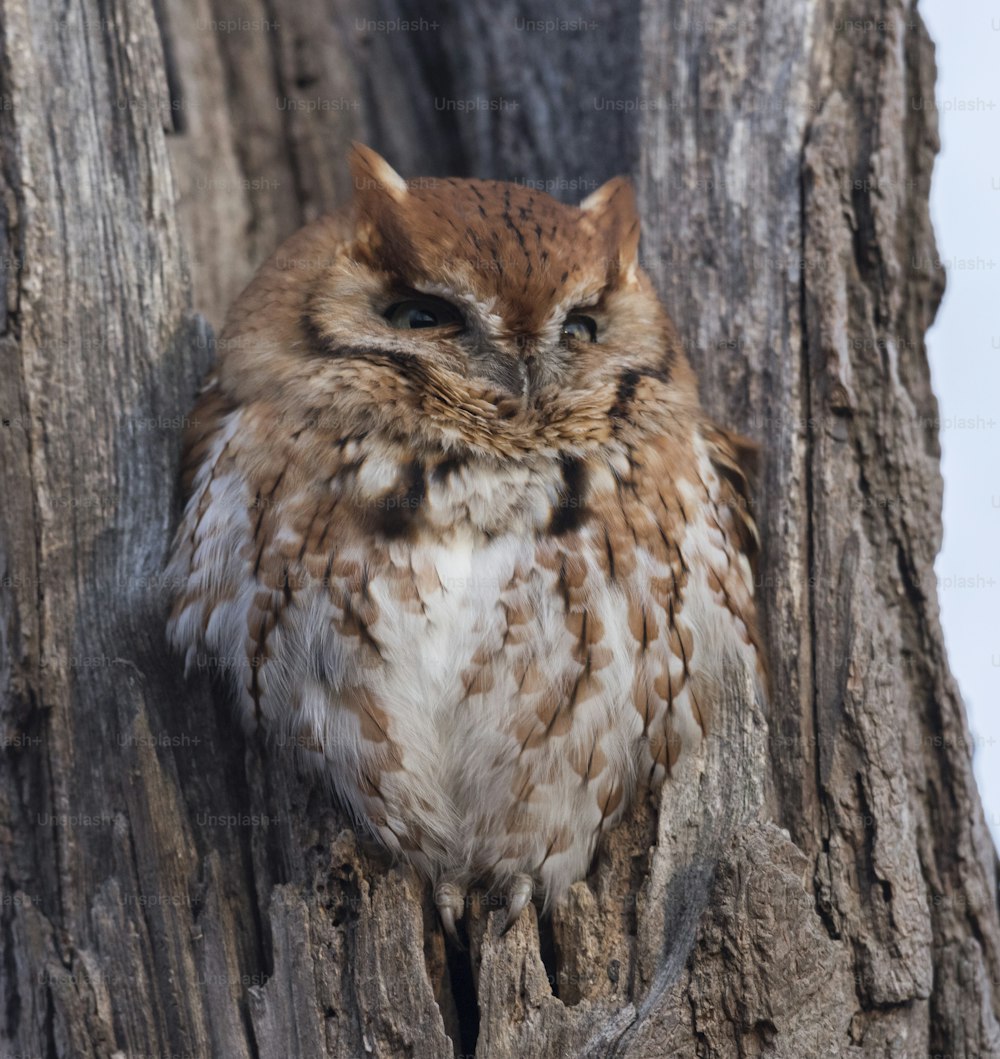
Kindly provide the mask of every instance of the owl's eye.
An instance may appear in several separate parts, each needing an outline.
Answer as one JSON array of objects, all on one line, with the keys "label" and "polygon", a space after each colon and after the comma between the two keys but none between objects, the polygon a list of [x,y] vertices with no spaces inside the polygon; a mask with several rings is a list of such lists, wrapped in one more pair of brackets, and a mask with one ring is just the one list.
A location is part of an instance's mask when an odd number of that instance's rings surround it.
[{"label": "owl's eye", "polygon": [[571,314],[563,321],[562,332],[562,338],[581,341],[596,342],[597,326],[593,318],[582,314]]},{"label": "owl's eye", "polygon": [[463,321],[461,314],[454,306],[444,300],[427,296],[405,300],[394,304],[385,311],[384,317],[392,327],[399,329],[437,328],[462,325]]}]

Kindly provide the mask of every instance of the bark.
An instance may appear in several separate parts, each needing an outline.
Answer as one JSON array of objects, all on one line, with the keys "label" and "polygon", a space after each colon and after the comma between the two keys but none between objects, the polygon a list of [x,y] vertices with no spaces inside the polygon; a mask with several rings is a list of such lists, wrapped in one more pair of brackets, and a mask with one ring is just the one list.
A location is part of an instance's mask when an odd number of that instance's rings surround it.
[{"label": "bark", "polygon": [[[1000,970],[996,861],[972,778],[967,721],[943,651],[933,566],[941,535],[938,430],[923,341],[943,289],[926,205],[936,135],[933,49],[913,6],[888,0],[870,17],[837,0],[772,0],[750,11],[716,0],[599,0],[537,12],[510,2],[450,4],[433,13],[402,0],[381,3],[183,0],[0,0],[2,488],[0,511],[0,948],[0,1054],[24,1056],[595,1056],[986,1056],[1000,1053],[996,987]],[[244,739],[206,673],[186,682],[164,645],[163,558],[177,514],[175,481],[180,432],[227,304],[281,237],[350,194],[344,151],[352,137],[369,141],[403,173],[522,179],[576,200],[619,170],[635,176],[646,223],[642,255],[683,335],[712,413],[760,442],[762,467],[755,509],[765,544],[758,580],[772,684],[770,703],[756,705],[749,688],[731,688],[705,756],[668,784],[660,808],[639,805],[550,923],[528,915],[504,938],[495,908],[471,911],[469,954],[445,948],[426,889],[359,843],[328,796],[297,776],[278,748]],[[578,29],[532,30],[531,18],[577,19]],[[416,29],[385,31],[370,19],[423,20]]]}]

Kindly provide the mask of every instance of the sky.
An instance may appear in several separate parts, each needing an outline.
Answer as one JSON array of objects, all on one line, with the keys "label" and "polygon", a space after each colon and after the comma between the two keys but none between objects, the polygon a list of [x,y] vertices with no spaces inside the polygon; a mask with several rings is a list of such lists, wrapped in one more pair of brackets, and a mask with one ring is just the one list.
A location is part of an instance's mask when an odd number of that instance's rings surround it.
[{"label": "sky", "polygon": [[968,709],[975,770],[993,840],[1000,846],[1000,5],[993,0],[925,0],[918,6],[935,43],[938,68],[937,105],[942,148],[933,173],[930,205],[940,256],[947,269],[947,291],[927,340],[934,388],[940,404],[944,486],[944,545],[935,565],[948,655]]}]

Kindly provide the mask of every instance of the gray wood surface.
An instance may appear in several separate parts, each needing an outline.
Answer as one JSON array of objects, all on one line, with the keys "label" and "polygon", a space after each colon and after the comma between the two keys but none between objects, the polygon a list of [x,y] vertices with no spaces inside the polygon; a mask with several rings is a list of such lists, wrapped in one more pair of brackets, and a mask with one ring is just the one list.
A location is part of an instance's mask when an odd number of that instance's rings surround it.
[{"label": "gray wood surface", "polygon": [[[475,0],[430,11],[410,1],[274,0],[0,0],[0,358],[0,1057],[485,1057],[986,1056],[999,1054],[997,863],[972,778],[966,718],[944,654],[933,567],[942,529],[937,414],[922,340],[943,290],[926,203],[937,138],[933,109],[934,50],[913,7],[891,0],[866,17],[837,0],[767,0],[751,8],[715,0],[591,0],[575,7]],[[527,915],[502,939],[494,908],[471,910],[469,955],[446,951],[426,891],[405,871],[361,847],[326,793],[301,780],[277,747],[245,739],[205,671],[185,681],[164,643],[163,559],[177,514],[176,468],[181,430],[227,304],[284,235],[350,195],[344,152],[353,137],[372,143],[405,175],[471,175],[530,181],[572,201],[620,170],[636,179],[645,220],[643,257],[684,337],[712,413],[761,443],[761,477],[754,508],[765,542],[758,582],[774,692],[766,707],[733,687],[707,752],[666,787],[660,809],[641,804],[549,924]]]}]

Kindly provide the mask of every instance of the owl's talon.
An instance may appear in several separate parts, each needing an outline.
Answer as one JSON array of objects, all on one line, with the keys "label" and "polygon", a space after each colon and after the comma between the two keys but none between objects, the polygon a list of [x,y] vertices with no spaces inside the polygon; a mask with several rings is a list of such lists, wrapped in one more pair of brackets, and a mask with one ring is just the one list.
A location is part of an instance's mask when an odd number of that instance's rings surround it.
[{"label": "owl's talon", "polygon": [[439,906],[438,910],[442,925],[446,934],[454,944],[461,948],[464,948],[456,930],[454,911],[448,906]]},{"label": "owl's talon", "polygon": [[508,910],[506,919],[501,932],[501,936],[506,934],[511,928],[532,899],[534,887],[534,883],[532,877],[526,874],[518,874],[513,877],[508,892]]},{"label": "owl's talon", "polygon": [[456,928],[456,921],[461,919],[464,912],[465,900],[465,894],[461,887],[450,881],[440,881],[435,888],[435,901],[440,919],[445,932],[455,945],[464,949]]}]

